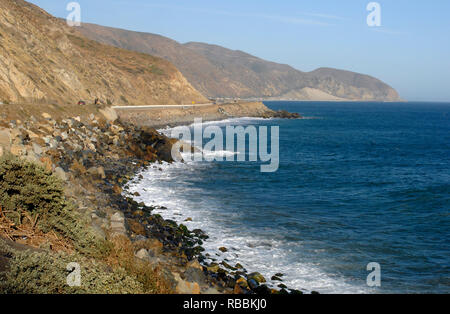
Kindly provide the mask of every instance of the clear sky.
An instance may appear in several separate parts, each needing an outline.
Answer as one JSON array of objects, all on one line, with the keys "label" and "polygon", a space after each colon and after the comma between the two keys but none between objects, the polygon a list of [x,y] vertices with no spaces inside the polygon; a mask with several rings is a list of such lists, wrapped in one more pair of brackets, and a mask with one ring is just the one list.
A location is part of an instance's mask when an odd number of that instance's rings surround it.
[{"label": "clear sky", "polygon": [[[398,90],[404,99],[412,100],[450,101],[450,1],[446,0],[381,0],[377,1],[381,6],[381,27],[369,27],[366,22],[369,12],[365,9],[370,0],[220,0],[80,0],[82,22],[86,22],[164,35],[180,42],[197,41],[221,45],[228,48],[241,50],[265,59],[287,64],[303,71],[309,71],[319,67],[333,67],[368,74],[381,79]],[[57,17],[67,17],[66,5],[71,1],[61,0],[30,0]]]}]

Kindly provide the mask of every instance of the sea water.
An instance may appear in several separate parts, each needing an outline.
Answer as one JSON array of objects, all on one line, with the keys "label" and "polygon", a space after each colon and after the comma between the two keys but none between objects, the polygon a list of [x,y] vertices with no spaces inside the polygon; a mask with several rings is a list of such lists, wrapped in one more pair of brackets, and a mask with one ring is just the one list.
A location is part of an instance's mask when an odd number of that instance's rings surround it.
[{"label": "sea water", "polygon": [[[226,260],[228,264],[240,263],[249,271],[258,271],[268,279],[272,287],[280,283],[269,279],[276,273],[284,273],[283,283],[291,288],[324,293],[450,293],[450,103],[394,103],[266,102],[267,107],[301,113],[305,119],[296,120],[240,118],[208,123],[204,125],[280,126],[280,167],[276,173],[261,173],[259,162],[197,162],[165,164],[143,171],[144,179],[133,181],[130,185],[131,190],[140,192],[139,200],[151,205],[160,205],[168,208],[155,210],[165,218],[173,219],[193,229],[200,228],[211,237],[203,244],[210,261]],[[381,287],[368,287],[367,280],[369,263],[379,263]],[[234,154],[234,152],[208,152],[212,154]],[[226,247],[229,251],[222,253],[219,247]]]}]

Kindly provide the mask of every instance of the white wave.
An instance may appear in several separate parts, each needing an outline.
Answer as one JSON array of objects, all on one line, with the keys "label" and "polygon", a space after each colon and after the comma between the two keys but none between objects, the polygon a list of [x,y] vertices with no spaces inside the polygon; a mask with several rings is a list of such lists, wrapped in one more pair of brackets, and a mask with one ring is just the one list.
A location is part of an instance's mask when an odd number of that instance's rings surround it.
[{"label": "white wave", "polygon": [[[240,263],[249,271],[258,271],[268,279],[277,273],[285,274],[283,283],[289,287],[309,291],[318,291],[322,293],[365,293],[369,292],[364,286],[349,284],[342,278],[335,278],[321,270],[319,266],[310,261],[297,260],[295,252],[301,252],[303,243],[288,244],[279,237],[265,235],[253,230],[249,230],[240,224],[246,219],[238,213],[228,213],[220,210],[222,205],[188,182],[179,181],[181,177],[195,176],[195,172],[202,168],[212,167],[212,163],[200,163],[190,162],[170,164],[165,163],[148,169],[142,172],[143,180],[135,179],[128,184],[130,193],[139,192],[140,196],[135,198],[139,202],[144,201],[148,206],[155,205],[163,206],[168,209],[156,209],[154,212],[159,214],[166,219],[170,219],[184,224],[191,230],[200,228],[211,237],[202,245],[210,256],[210,262],[214,259],[218,261],[226,260],[228,264]],[[228,252],[223,253],[218,250],[221,246],[228,248]],[[275,286],[278,282],[269,282],[270,286]],[[205,196],[199,197],[191,197],[199,194]],[[193,221],[185,221],[190,217]]]}]

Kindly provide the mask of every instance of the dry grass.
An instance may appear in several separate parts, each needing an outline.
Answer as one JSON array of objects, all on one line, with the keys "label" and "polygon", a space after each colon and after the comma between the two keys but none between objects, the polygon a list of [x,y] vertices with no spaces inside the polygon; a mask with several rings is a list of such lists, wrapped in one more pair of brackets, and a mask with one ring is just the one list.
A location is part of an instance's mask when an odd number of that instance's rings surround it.
[{"label": "dry grass", "polygon": [[46,247],[57,252],[62,251],[68,253],[72,253],[74,249],[71,243],[67,240],[58,235],[53,231],[46,233],[42,232],[37,226],[39,219],[39,214],[35,214],[33,218],[29,213],[25,212],[16,211],[13,213],[18,215],[19,224],[16,224],[5,215],[7,212],[0,207],[0,236],[21,244],[27,245],[31,247],[38,248]]},{"label": "dry grass", "polygon": [[112,247],[110,255],[106,259],[106,263],[113,268],[120,267],[126,270],[129,275],[136,277],[139,282],[142,283],[146,293],[159,294],[172,294],[175,292],[170,288],[170,284],[164,279],[164,275],[161,268],[152,266],[150,263],[141,260],[137,260],[134,253],[138,247],[136,244],[132,243],[130,239],[125,236],[115,236],[110,240],[112,243]]}]

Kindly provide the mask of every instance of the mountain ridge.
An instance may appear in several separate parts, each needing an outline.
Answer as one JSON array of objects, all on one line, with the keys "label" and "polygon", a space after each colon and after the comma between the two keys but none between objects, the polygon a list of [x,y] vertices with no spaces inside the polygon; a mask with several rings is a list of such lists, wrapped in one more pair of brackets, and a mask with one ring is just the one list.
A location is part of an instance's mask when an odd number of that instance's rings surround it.
[{"label": "mountain ridge", "polygon": [[87,39],[75,28],[67,26],[65,22],[49,14],[37,6],[22,0],[1,0],[0,5],[0,102],[27,102],[56,103],[60,104],[75,103],[81,100],[92,102],[97,98],[106,103],[125,105],[179,104],[195,102],[207,102],[206,98],[197,91],[176,68],[167,60],[149,55],[106,45]]},{"label": "mountain ridge", "polygon": [[[401,100],[399,95],[393,88],[374,77],[349,71],[323,67],[310,72],[303,72],[288,65],[264,60],[240,50],[231,50],[218,45],[195,42],[180,43],[174,40],[160,35],[142,32],[137,32],[116,28],[84,23],[80,28],[80,32],[90,39],[103,43],[126,49],[154,55],[170,61],[178,68],[195,88],[209,97],[282,99],[290,95],[291,99],[306,100],[353,100],[376,101],[396,101]],[[317,90],[317,95],[329,95],[324,98],[310,99],[303,97],[305,90]]]}]

